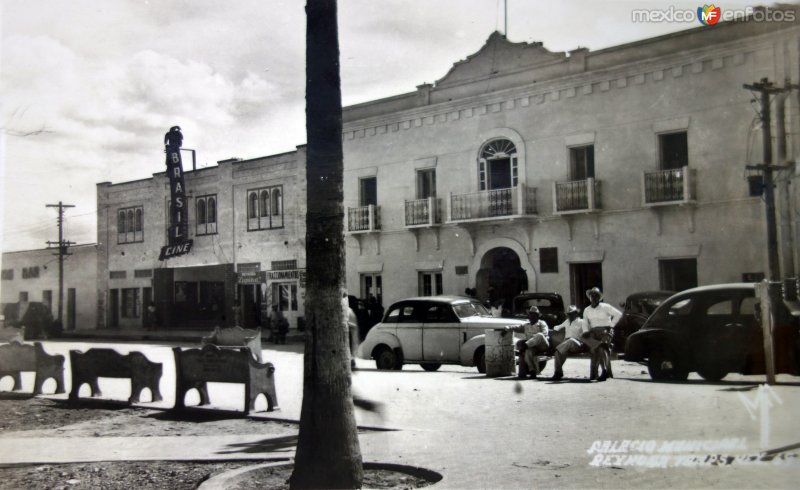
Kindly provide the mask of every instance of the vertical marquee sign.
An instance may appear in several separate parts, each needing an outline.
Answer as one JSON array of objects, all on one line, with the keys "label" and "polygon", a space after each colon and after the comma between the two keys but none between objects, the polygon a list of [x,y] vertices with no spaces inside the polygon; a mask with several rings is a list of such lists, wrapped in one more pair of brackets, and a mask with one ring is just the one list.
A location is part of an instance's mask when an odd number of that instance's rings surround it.
[{"label": "vertical marquee sign", "polygon": [[181,155],[181,149],[183,137],[179,126],[173,126],[164,138],[166,157],[167,176],[170,184],[171,199],[170,204],[170,220],[168,230],[168,245],[161,248],[159,260],[164,260],[189,253],[193,242],[188,239],[188,215]]}]

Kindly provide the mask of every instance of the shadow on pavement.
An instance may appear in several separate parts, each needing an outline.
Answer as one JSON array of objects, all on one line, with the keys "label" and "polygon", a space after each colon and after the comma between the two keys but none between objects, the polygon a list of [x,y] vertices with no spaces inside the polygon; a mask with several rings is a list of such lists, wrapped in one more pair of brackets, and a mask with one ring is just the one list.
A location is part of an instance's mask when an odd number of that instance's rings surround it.
[{"label": "shadow on pavement", "polygon": [[217,454],[231,454],[244,453],[248,454],[259,453],[276,453],[274,452],[288,453],[293,452],[297,444],[298,437],[296,434],[289,436],[282,436],[245,443],[233,444],[227,446],[227,450],[218,451]]},{"label": "shadow on pavement", "polygon": [[80,398],[76,400],[49,399],[61,408],[68,409],[94,409],[117,410],[136,408],[147,408],[131,404],[126,401],[109,399],[95,398]]},{"label": "shadow on pavement", "polygon": [[0,392],[0,400],[25,400],[35,398],[36,395],[29,392],[14,392],[8,391],[10,392]]},{"label": "shadow on pavement", "polygon": [[[732,388],[719,390],[720,391],[747,391],[747,389],[753,389],[762,384],[766,384],[766,380],[755,381],[743,380],[735,380],[708,381],[700,379],[696,379],[679,381],[668,380],[656,381],[650,379],[617,377],[612,379],[643,383],[664,384],[693,385],[709,385],[737,387],[735,386],[749,387],[745,390]],[[800,386],[800,382],[793,381],[791,382],[785,382],[777,381],[774,386]]]},{"label": "shadow on pavement", "polygon": [[188,407],[178,410],[173,409],[149,415],[148,417],[165,421],[182,421],[203,423],[204,422],[213,422],[223,420],[248,418],[248,414],[242,411],[214,409],[208,408],[197,408]]}]

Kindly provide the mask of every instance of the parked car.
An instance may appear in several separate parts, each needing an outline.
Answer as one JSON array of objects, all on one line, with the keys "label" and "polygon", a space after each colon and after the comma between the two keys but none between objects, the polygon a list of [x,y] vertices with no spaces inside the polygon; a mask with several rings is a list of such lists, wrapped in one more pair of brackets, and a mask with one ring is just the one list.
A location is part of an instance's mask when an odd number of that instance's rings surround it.
[{"label": "parked car", "polygon": [[563,322],[566,318],[565,308],[563,300],[560,294],[553,292],[535,292],[533,293],[522,293],[514,297],[513,304],[512,313],[515,318],[523,319],[527,319],[527,312],[531,306],[537,306],[541,312],[541,317],[548,325],[551,328]]},{"label": "parked car", "polygon": [[640,292],[629,295],[624,302],[619,304],[623,310],[622,317],[615,327],[613,340],[614,350],[618,352],[624,351],[627,338],[632,334],[640,329],[649,317],[663,301],[676,293],[673,291],[647,291],[645,292]]},{"label": "parked car", "polygon": [[[756,319],[755,310],[758,300],[755,295],[755,286],[751,283],[736,283],[706,286],[690,289],[674,295],[662,303],[639,330],[628,337],[625,349],[625,360],[646,363],[652,380],[685,380],[690,372],[696,371],[703,378],[710,381],[722,380],[730,371],[745,374],[762,374],[765,370],[763,340],[761,326]],[[782,325],[775,330],[775,344],[781,352],[776,351],[776,365],[789,367],[796,371],[797,347],[797,328],[796,323]]]},{"label": "parked car", "polygon": [[521,324],[522,320],[493,317],[478,299],[456,296],[435,296],[404,299],[393,304],[386,310],[382,321],[370,330],[359,348],[359,358],[374,359],[378,369],[385,370],[393,369],[398,370],[405,364],[419,363],[426,371],[435,371],[443,364],[456,364],[464,366],[476,366],[479,372],[485,373],[485,329]]}]

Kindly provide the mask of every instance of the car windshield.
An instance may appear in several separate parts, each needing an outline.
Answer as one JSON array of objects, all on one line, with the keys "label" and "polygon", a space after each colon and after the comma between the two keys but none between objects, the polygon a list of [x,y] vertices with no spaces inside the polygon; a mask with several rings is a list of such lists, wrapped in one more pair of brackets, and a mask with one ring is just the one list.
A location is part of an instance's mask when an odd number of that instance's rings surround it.
[{"label": "car windshield", "polygon": [[453,309],[459,318],[463,318],[475,316],[492,316],[481,303],[465,303],[463,304],[458,304],[453,306]]}]

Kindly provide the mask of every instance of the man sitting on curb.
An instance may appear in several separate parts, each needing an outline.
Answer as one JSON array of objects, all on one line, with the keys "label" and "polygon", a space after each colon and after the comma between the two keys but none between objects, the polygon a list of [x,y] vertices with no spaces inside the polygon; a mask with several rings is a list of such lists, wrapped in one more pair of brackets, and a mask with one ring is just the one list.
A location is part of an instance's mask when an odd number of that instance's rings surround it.
[{"label": "man sitting on curb", "polygon": [[565,330],[565,340],[556,347],[555,356],[555,368],[552,380],[559,380],[563,378],[563,372],[562,367],[569,355],[579,353],[586,349],[585,344],[580,340],[583,333],[590,331],[585,323],[580,317],[578,308],[574,305],[570,305],[567,311],[567,319],[561,324],[553,328],[556,331]]},{"label": "man sitting on curb", "polygon": [[549,329],[547,323],[540,319],[540,312],[537,306],[531,306],[528,312],[528,318],[529,322],[521,325],[513,326],[510,325],[505,327],[506,331],[524,332],[525,338],[517,341],[516,346],[519,353],[519,366],[518,377],[523,380],[530,372],[533,379],[535,379],[539,373],[538,354],[546,352],[549,346]]}]

